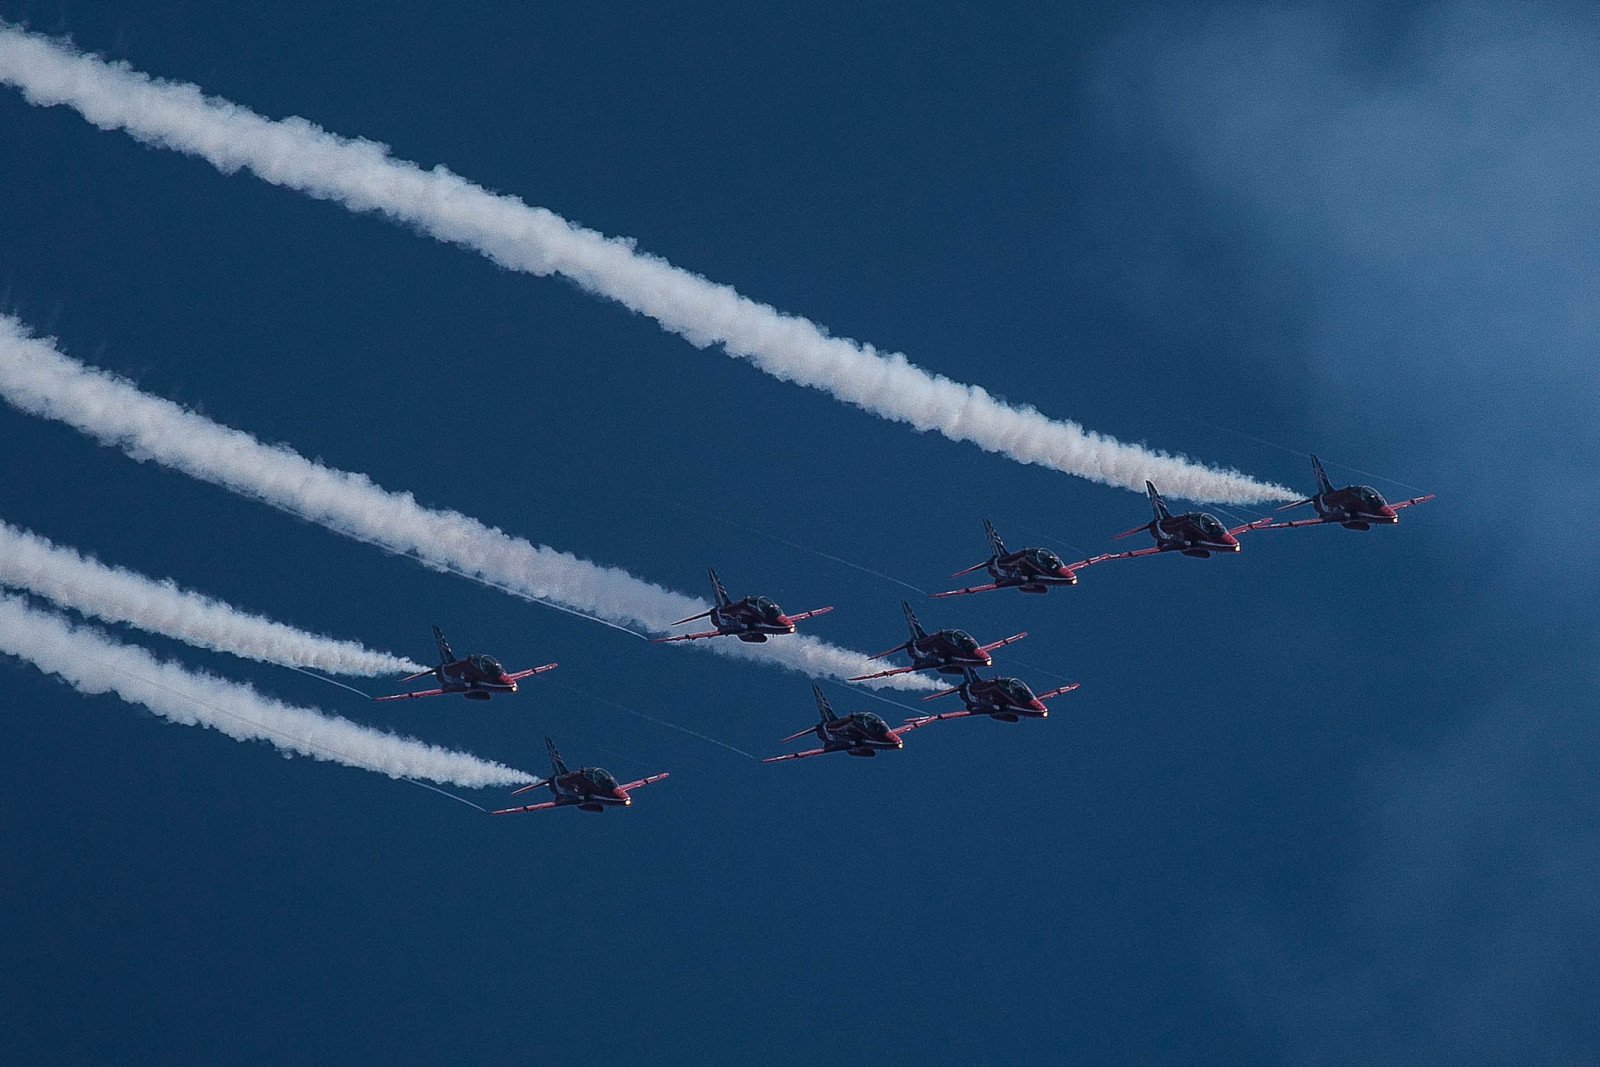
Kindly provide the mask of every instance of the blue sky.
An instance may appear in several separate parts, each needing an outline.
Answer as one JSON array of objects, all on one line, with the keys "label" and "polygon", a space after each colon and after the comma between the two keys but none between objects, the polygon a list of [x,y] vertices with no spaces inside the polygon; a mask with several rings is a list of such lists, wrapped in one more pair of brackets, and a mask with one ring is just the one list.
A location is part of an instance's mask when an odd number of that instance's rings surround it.
[{"label": "blue sky", "polygon": [[[674,776],[624,814],[489,820],[420,790],[171,725],[0,662],[14,744],[0,826],[0,1006],[11,1056],[274,1060],[307,1055],[472,1059],[569,1055],[931,1059],[1581,1058],[1594,1055],[1595,830],[1594,563],[1581,533],[1594,519],[1594,130],[1595,24],[1580,7],[1546,6],[1513,19],[1474,5],[1381,6],[1340,18],[1292,7],[1017,9],[651,8],[306,5],[258,16],[194,5],[3,4],[0,14],[277,116],[295,113],[557,211],[760,299],[1089,427],[1301,486],[1305,451],[1440,493],[1394,531],[1263,534],[1236,560],[1155,559],[1094,569],[1071,591],[925,604],[924,621],[1031,636],[1001,662],[1038,686],[1082,681],[1044,724],[953,723],[920,733],[894,758],[763,767],[585,696],[590,692],[764,755],[814,714],[801,677],[635,640],[408,563],[0,409],[0,516],[39,533],[297,624],[424,658],[435,619],[460,649],[564,666],[511,701],[368,708],[310,680],[148,640],[149,646],[281,695],[537,770],[546,732],[575,760]],[[899,639],[898,587],[718,520],[728,518],[927,588],[982,555],[982,515],[1010,539],[1090,554],[1145,515],[1142,499],[910,432],[686,343],[563,282],[509,274],[464,251],[32,107],[0,92],[0,285],[7,309],[59,338],[64,349],[227,423],[518,533],[698,594],[706,565],[795,609],[837,603],[815,633],[872,652]],[[891,710],[837,690],[840,709]]]}]

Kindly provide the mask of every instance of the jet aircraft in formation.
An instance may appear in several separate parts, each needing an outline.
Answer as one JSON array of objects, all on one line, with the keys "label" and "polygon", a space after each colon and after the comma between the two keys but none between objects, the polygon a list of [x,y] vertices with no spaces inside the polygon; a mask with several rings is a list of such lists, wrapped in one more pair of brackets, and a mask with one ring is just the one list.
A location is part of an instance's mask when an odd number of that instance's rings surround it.
[{"label": "jet aircraft in formation", "polygon": [[841,717],[834,711],[819,687],[812,685],[819,714],[819,723],[782,739],[783,744],[814,733],[822,743],[822,747],[765,758],[761,763],[773,763],[840,752],[859,757],[874,757],[878,751],[903,749],[903,739],[879,716],[870,712],[854,712]]},{"label": "jet aircraft in formation", "polygon": [[620,785],[616,778],[603,768],[591,766],[569,771],[550,737],[545,739],[552,768],[551,777],[514,789],[513,796],[547,787],[553,794],[552,800],[534,804],[497,810],[490,813],[496,815],[516,814],[572,806],[583,812],[598,813],[612,807],[626,807],[632,804],[631,791],[668,778],[669,773],[661,773]]},{"label": "jet aircraft in formation", "polygon": [[991,550],[988,560],[950,575],[953,579],[985,568],[992,579],[991,583],[932,594],[933,598],[944,598],[1006,588],[1017,588],[1026,593],[1047,594],[1052,586],[1077,585],[1077,574],[1054,553],[1046,549],[1031,547],[1009,552],[990,521],[985,518],[984,523]]},{"label": "jet aircraft in formation", "polygon": [[708,611],[680,620],[672,625],[679,625],[709,617],[715,630],[653,639],[657,644],[727,636],[734,636],[745,642],[758,643],[767,641],[770,636],[796,633],[796,623],[831,612],[833,608],[829,606],[793,615],[786,615],[774,601],[764,596],[749,596],[733,602],[714,570],[710,570],[709,574],[713,586],[716,604]]},{"label": "jet aircraft in formation", "polygon": [[436,624],[433,629],[440,660],[439,666],[401,679],[403,684],[431,676],[438,680],[439,688],[401,693],[372,698],[379,702],[414,699],[461,693],[467,700],[488,701],[494,694],[516,693],[519,680],[555,669],[559,664],[553,663],[509,674],[499,661],[491,656],[476,653],[457,659],[440,628]]},{"label": "jet aircraft in formation", "polygon": [[910,634],[908,640],[870,658],[879,659],[904,651],[912,658],[912,665],[854,677],[848,680],[861,681],[926,670],[958,675],[966,667],[988,667],[993,664],[990,652],[1025,638],[1028,633],[1022,632],[982,646],[967,632],[957,629],[946,629],[930,634],[922,627],[909,603],[902,601],[903,611]]},{"label": "jet aircraft in formation", "polygon": [[1248,525],[1247,530],[1281,529],[1338,523],[1348,529],[1364,531],[1375,525],[1393,525],[1399,522],[1398,510],[1433,500],[1435,495],[1429,494],[1390,504],[1374,489],[1368,486],[1351,485],[1337,490],[1333,487],[1317,457],[1312,454],[1311,459],[1319,491],[1312,496],[1277,508],[1281,512],[1311,504],[1318,518],[1283,522],[1264,520]]},{"label": "jet aircraft in formation", "polygon": [[[1005,722],[1048,717],[1047,701],[1080,688],[1076,683],[1037,693],[1016,677],[982,678],[976,669],[993,666],[991,652],[1027,637],[1026,631],[983,645],[962,629],[924,630],[909,602],[901,601],[909,639],[871,658],[881,659],[904,651],[911,664],[849,679],[861,682],[920,670],[960,676],[961,682],[924,698],[960,697],[962,710],[910,717],[893,729],[881,716],[866,711],[837,715],[818,686],[812,685],[819,722],[782,740],[787,743],[814,734],[821,746],[769,757],[760,762],[774,763],[840,752],[863,758],[904,747],[903,735],[940,721],[981,716]],[[1053,551],[1032,547],[1009,552],[990,521],[983,520],[991,551],[988,559],[951,576],[987,571],[990,583],[932,594],[936,599],[1009,588],[1035,594],[1078,583],[1077,570],[1104,562],[1172,552],[1199,558],[1240,551],[1239,534],[1261,530],[1332,524],[1359,531],[1399,522],[1398,511],[1434,499],[1430,494],[1391,504],[1369,486],[1333,487],[1318,459],[1312,457],[1318,492],[1277,510],[1312,505],[1317,518],[1278,522],[1270,517],[1230,529],[1206,511],[1173,515],[1153,483],[1145,482],[1153,519],[1113,539],[1148,531],[1156,543],[1149,547],[1065,563]],[[631,805],[630,791],[669,777],[664,773],[623,784],[603,768],[568,769],[550,739],[546,738],[552,776],[515,789],[514,794],[549,788],[552,800],[492,812],[501,815],[572,806],[591,813]],[[834,610],[829,606],[790,616],[766,596],[749,596],[734,602],[713,569],[714,607],[673,625],[709,618],[714,630],[656,638],[661,643],[730,636],[746,642],[766,642],[769,637],[796,633],[796,623]],[[374,698],[389,701],[459,693],[470,700],[486,701],[495,693],[515,693],[519,680],[553,669],[557,663],[509,674],[494,657],[478,654],[456,658],[439,627],[434,627],[440,666],[402,680],[437,677],[439,688]]]}]

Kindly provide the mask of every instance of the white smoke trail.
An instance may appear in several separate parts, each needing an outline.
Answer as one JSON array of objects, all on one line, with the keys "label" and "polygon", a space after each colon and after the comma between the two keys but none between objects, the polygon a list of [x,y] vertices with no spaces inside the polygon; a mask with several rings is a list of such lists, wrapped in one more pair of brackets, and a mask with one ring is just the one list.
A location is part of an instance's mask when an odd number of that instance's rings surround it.
[{"label": "white smoke trail", "polygon": [[33,105],[69,105],[101,129],[122,129],[141,141],[199,156],[227,174],[245,167],[267,182],[407,223],[443,241],[474,249],[507,269],[538,275],[561,274],[593,293],[612,299],[703,348],[715,344],[780,379],[815,388],[874,414],[1030,463],[1137,492],[1151,478],[1170,496],[1243,504],[1296,498],[1292,491],[1086,430],[1074,422],[1052,420],[1031,407],[1013,407],[980,388],[928,373],[901,355],[828,334],[816,323],[780,312],[637,249],[630,239],[608,238],[513,197],[492,193],[438,166],[430,171],[390,156],[385,145],[336,136],[299,117],[274,121],[187,84],[163,81],[43,37],[0,24],[0,82],[16,85]]},{"label": "white smoke trail", "polygon": [[[425,564],[477,578],[516,595],[620,624],[664,631],[676,620],[704,611],[710,605],[611,568],[511,536],[460,513],[424,508],[409,493],[388,492],[363,475],[324,467],[283,446],[267,446],[244,432],[227,428],[164,399],[145,394],[128,381],[71,360],[46,341],[30,337],[17,319],[0,313],[0,396],[19,410],[61,421],[142,461],[149,460],[256,499],[340,533],[419,559]],[[872,672],[876,664],[863,655],[797,634],[756,646],[726,638],[694,643],[727,655],[771,661],[814,676],[844,678]],[[883,680],[897,688],[930,689],[933,684],[914,675]]]},{"label": "white smoke trail", "polygon": [[180,588],[172,580],[159,581],[87,558],[76,551],[0,521],[0,585],[31,592],[59,605],[108,622],[124,623],[199,647],[230,653],[247,659],[293,667],[312,667],[339,674],[371,676],[413,673],[427,669],[407,659],[368,649],[359,644],[316,635],[243,611],[198,593]]},{"label": "white smoke trail", "polygon": [[92,695],[111,692],[172,722],[210,727],[238,740],[264,740],[283,752],[331,761],[399,778],[415,778],[473,788],[518,784],[532,780],[534,776],[496,763],[274,700],[249,687],[159,660],[143,649],[117,642],[91,627],[71,625],[64,617],[29,606],[20,595],[0,594],[0,652],[27,660],[46,673],[59,676],[79,692]]}]

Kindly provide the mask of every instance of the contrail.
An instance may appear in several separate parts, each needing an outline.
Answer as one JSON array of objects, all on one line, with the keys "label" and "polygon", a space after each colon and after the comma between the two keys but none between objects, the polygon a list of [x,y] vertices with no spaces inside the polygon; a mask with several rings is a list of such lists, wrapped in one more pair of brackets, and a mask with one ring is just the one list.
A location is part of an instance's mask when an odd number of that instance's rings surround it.
[{"label": "contrail", "polygon": [[336,136],[299,117],[274,121],[220,98],[206,97],[196,85],[160,80],[45,37],[0,25],[0,82],[17,86],[35,106],[69,105],[101,129],[123,129],[140,141],[201,157],[226,174],[245,168],[270,183],[340,203],[355,212],[378,212],[441,240],[476,250],[504,268],[536,275],[556,274],[647,317],[701,348],[714,345],[782,380],[818,389],[866,411],[1024,462],[1139,492],[1149,477],[1171,496],[1222,502],[1255,503],[1296,498],[1293,491],[1086,430],[1074,422],[1051,419],[1031,407],[1010,405],[982,389],[922,370],[900,353],[881,353],[871,345],[831,336],[819,325],[743,297],[739,292],[637,250],[631,239],[606,237],[511,196],[495,194],[438,166],[431,170],[391,157],[382,143]]},{"label": "contrail", "polygon": [[317,635],[243,611],[199,593],[180,588],[170,580],[159,581],[87,558],[76,551],[0,521],[0,585],[26,591],[78,612],[108,622],[126,624],[199,647],[230,653],[244,658],[296,668],[314,668],[338,674],[368,676],[408,674],[427,669],[407,659],[368,649],[359,644]]},{"label": "contrail", "polygon": [[521,784],[535,777],[496,763],[274,700],[249,687],[162,661],[140,648],[119,643],[88,625],[73,626],[63,616],[33,608],[19,595],[0,593],[0,652],[27,660],[46,673],[57,675],[78,691],[92,695],[110,692],[175,723],[210,727],[238,740],[263,740],[284,752],[335,762],[399,778],[423,779],[472,788]]},{"label": "contrail", "polygon": [[[65,423],[141,461],[152,461],[273,506],[347,536],[413,556],[426,565],[472,576],[515,594],[612,623],[663,632],[676,620],[705,611],[710,605],[627,574],[503,532],[457,512],[424,508],[411,494],[387,491],[363,475],[322,466],[283,446],[268,446],[246,433],[223,426],[167,400],[146,394],[127,380],[84,365],[60,353],[50,342],[30,337],[17,319],[0,313],[0,396],[19,410]],[[811,675],[844,679],[871,671],[875,665],[865,655],[796,634],[755,646],[728,638],[695,643],[729,656],[770,661]],[[905,689],[933,688],[923,679],[904,675],[882,680]]]}]

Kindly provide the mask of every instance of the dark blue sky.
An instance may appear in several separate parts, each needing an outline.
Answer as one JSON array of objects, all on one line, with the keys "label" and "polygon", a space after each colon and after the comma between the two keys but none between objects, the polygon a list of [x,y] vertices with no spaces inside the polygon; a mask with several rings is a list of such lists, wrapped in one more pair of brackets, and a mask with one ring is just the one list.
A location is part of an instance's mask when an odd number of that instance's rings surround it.
[{"label": "dark blue sky", "polygon": [[[633,639],[421,568],[0,408],[0,518],[293,623],[423,658],[434,618],[460,648],[564,666],[514,700],[373,709],[299,676],[131,637],[274,693],[539,771],[542,734],[622,775],[673,772],[625,814],[488,820],[419,789],[161,723],[110,698],[86,699],[15,661],[1,661],[10,772],[0,816],[0,1048],[12,1059],[534,1059],[566,1056],[933,1060],[1580,1059],[1596,1054],[1595,634],[1595,351],[1597,24],[1577,6],[1511,18],[1448,3],[1334,18],[1295,8],[891,8],[599,5],[307,5],[262,15],[203,4],[0,3],[0,14],[277,116],[295,113],[552,209],[780,307],[1088,427],[1304,485],[1303,450],[1440,493],[1395,531],[1262,534],[1236,560],[1151,559],[1093,569],[1072,591],[927,603],[925,621],[1033,635],[1001,662],[1038,686],[1082,681],[1044,724],[955,723],[917,734],[903,755],[764,767],[585,697],[588,691],[764,755],[814,715],[803,678]],[[706,564],[795,608],[837,603],[816,633],[869,652],[899,640],[898,587],[715,520],[720,515],[926,587],[981,556],[984,514],[1011,540],[1091,553],[1145,516],[1142,499],[906,431],[682,341],[561,281],[506,274],[473,255],[24,103],[0,92],[0,283],[6,307],[85,358],[227,423],[526,536],[697,594]],[[891,710],[835,689],[840,709]]]}]

